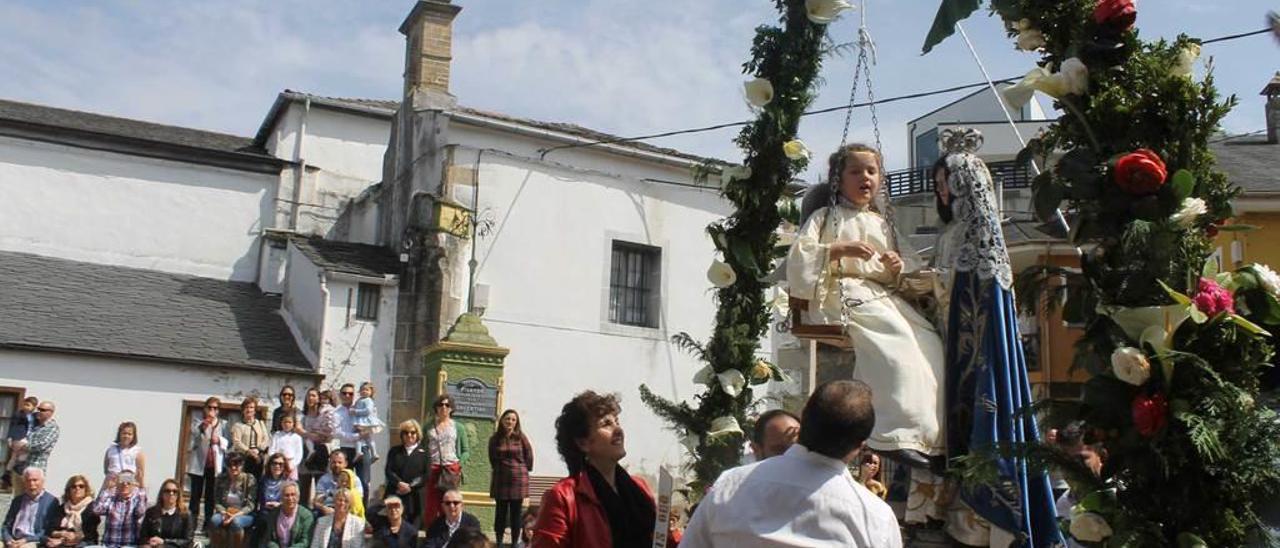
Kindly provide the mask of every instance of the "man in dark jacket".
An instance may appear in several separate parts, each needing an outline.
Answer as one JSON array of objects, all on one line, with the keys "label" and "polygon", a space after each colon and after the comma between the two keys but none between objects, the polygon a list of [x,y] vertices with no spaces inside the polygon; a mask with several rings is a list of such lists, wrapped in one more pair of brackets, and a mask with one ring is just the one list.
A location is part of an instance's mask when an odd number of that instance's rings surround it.
[{"label": "man in dark jacket", "polygon": [[13,499],[4,519],[3,528],[0,532],[6,548],[22,545],[28,543],[44,543],[47,539],[45,524],[47,517],[58,505],[58,499],[44,489],[45,474],[41,468],[29,467],[23,472],[23,494]]},{"label": "man in dark jacket", "polygon": [[479,530],[481,525],[478,519],[473,515],[463,511],[463,498],[460,491],[453,489],[447,491],[443,494],[441,503],[442,513],[428,528],[423,548],[444,548],[452,537],[461,529],[467,528]]}]

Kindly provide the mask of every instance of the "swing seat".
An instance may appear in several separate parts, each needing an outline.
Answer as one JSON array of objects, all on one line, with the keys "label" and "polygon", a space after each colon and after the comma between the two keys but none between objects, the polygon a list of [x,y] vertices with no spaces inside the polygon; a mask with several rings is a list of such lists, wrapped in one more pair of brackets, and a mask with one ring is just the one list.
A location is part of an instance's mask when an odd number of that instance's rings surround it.
[{"label": "swing seat", "polygon": [[810,340],[843,350],[853,350],[852,343],[845,334],[843,326],[827,324],[809,324],[804,321],[805,312],[808,308],[808,300],[793,297],[789,297],[789,308],[791,316],[791,327],[790,331],[792,335],[802,340]]}]

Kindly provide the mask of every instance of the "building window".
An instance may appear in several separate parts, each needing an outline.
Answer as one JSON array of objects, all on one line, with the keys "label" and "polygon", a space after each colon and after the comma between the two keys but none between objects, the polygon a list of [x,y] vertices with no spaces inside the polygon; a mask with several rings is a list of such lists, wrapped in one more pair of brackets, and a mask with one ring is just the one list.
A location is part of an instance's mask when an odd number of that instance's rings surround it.
[{"label": "building window", "polygon": [[375,284],[360,283],[357,292],[357,299],[355,315],[356,319],[373,321],[377,320],[380,297],[380,286]]},{"label": "building window", "polygon": [[660,248],[614,240],[612,248],[612,258],[610,280],[609,320],[613,323],[643,327],[658,327],[660,265],[661,252]]}]

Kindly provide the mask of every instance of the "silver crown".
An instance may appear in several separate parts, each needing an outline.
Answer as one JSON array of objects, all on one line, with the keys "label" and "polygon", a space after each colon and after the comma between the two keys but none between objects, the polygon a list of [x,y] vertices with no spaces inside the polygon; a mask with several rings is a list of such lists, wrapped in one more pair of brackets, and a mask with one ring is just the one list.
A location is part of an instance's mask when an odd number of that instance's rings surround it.
[{"label": "silver crown", "polygon": [[974,154],[982,147],[984,139],[981,133],[976,129],[964,127],[958,127],[944,130],[940,133],[939,144],[940,148],[947,154],[964,153]]}]

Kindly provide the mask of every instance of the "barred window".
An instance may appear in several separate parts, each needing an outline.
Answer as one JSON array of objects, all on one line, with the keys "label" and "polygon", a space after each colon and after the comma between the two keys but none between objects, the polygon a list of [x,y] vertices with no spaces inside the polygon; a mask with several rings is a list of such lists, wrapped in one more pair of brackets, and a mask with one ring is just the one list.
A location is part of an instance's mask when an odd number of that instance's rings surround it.
[{"label": "barred window", "polygon": [[358,287],[356,308],[355,315],[356,319],[373,321],[377,320],[380,296],[380,286],[375,284],[360,283]]},{"label": "barred window", "polygon": [[614,240],[612,248],[612,257],[610,283],[609,320],[613,323],[644,327],[658,327],[660,267],[661,252],[660,248]]}]

